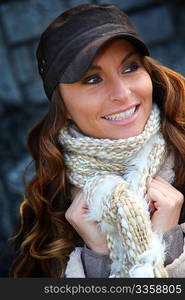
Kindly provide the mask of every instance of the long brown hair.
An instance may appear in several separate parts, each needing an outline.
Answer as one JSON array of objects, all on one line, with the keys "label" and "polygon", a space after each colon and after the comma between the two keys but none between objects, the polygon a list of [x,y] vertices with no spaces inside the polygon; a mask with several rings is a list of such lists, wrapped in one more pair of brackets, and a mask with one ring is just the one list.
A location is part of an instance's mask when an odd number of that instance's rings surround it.
[{"label": "long brown hair", "polygon": [[[12,268],[12,276],[17,277],[32,277],[36,276],[45,277],[64,277],[66,266],[69,255],[75,246],[77,238],[77,236],[72,227],[65,218],[65,212],[70,204],[70,185],[66,176],[66,169],[62,151],[59,146],[57,140],[58,131],[65,125],[65,108],[57,87],[53,94],[48,113],[39,124],[34,127],[29,134],[28,141],[29,150],[35,162],[36,175],[27,185],[25,191],[25,199],[20,208],[20,219],[21,221],[20,230],[16,238],[18,250],[17,257]],[[161,65],[154,60],[148,57],[143,57],[143,64],[150,75],[153,83],[153,99],[160,107],[162,123],[162,131],[168,146],[174,150],[175,158],[175,186],[178,187],[185,183],[185,80],[183,76]]]},{"label": "long brown hair", "polygon": [[176,176],[174,185],[177,187],[185,183],[185,120],[185,79],[183,76],[168,68],[160,65],[157,61],[149,57],[144,57],[144,65],[151,77],[153,85],[153,101],[157,103],[160,109],[161,113],[161,118],[162,132],[166,141],[166,142],[170,149],[173,149],[175,156],[175,172]]},{"label": "long brown hair", "polygon": [[75,246],[74,241],[77,237],[74,231],[65,219],[65,212],[70,203],[70,185],[66,177],[66,169],[62,153],[59,149],[57,139],[57,133],[65,124],[65,109],[57,87],[53,94],[47,115],[37,124],[33,127],[28,136],[28,148],[34,160],[36,174],[32,180],[26,185],[25,189],[24,200],[20,206],[20,229],[16,237],[16,246],[18,253],[13,266],[12,271],[14,277],[32,277],[36,276],[56,277],[59,272],[61,272],[60,276],[64,276],[64,268],[69,254]]}]

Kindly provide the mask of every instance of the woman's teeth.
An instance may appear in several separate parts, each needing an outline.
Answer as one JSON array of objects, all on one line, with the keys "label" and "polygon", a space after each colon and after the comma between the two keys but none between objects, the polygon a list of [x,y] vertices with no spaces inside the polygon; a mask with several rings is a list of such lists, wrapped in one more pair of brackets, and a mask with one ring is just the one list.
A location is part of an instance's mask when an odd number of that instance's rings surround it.
[{"label": "woman's teeth", "polygon": [[114,114],[107,116],[104,117],[105,119],[110,120],[122,120],[127,118],[133,115],[136,109],[136,107],[132,107],[132,108],[126,111],[120,113]]}]

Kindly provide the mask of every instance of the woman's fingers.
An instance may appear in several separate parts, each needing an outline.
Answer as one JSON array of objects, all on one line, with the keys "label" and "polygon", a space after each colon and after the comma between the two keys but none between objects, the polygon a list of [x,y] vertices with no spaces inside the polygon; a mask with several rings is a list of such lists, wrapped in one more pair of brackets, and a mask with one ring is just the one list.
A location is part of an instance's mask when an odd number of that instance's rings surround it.
[{"label": "woman's fingers", "polygon": [[[168,202],[169,203],[168,199],[174,200],[176,201],[181,200],[179,201],[183,200],[183,196],[181,192],[180,192],[174,187],[172,185],[162,178],[158,176],[152,180],[148,186],[148,190],[150,190],[154,189],[158,191],[162,194],[164,198],[163,200],[165,200],[165,198]],[[155,200],[155,196],[154,199],[152,200]],[[153,195],[153,193],[150,194]]]},{"label": "woman's fingers", "polygon": [[149,205],[153,212],[151,220],[153,225],[153,229],[161,232],[165,232],[169,230],[173,227],[178,224],[180,213],[184,199],[183,194],[181,193],[164,179],[158,176],[149,182],[148,186],[147,195],[150,202]]},{"label": "woman's fingers", "polygon": [[87,218],[88,208],[87,204],[85,200],[83,192],[79,191],[81,192],[77,193],[68,209],[65,214],[65,216],[68,221],[78,233],[84,241],[88,247],[97,252],[104,253],[109,253],[108,249],[105,235],[101,232],[99,225],[97,222],[88,220]]}]

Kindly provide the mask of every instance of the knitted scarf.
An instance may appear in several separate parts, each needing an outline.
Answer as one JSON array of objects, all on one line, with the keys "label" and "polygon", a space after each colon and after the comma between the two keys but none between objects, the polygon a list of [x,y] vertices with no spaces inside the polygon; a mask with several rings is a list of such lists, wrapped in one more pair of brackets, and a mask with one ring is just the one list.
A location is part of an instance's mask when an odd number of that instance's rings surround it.
[{"label": "knitted scarf", "polygon": [[174,177],[173,168],[173,160],[168,152],[165,141],[160,131],[160,114],[157,106],[154,104],[152,110],[144,129],[142,133],[137,136],[117,140],[109,139],[101,139],[85,136],[74,126],[68,126],[61,130],[59,134],[59,143],[61,144],[66,166],[68,167],[68,176],[71,183],[75,186],[83,189],[89,209],[88,219],[98,222],[102,231],[106,236],[112,262],[110,277],[168,277],[167,273],[163,264],[165,251],[161,236],[152,230],[149,207],[147,199],[147,184],[149,180],[158,174],[170,182],[172,182]]}]

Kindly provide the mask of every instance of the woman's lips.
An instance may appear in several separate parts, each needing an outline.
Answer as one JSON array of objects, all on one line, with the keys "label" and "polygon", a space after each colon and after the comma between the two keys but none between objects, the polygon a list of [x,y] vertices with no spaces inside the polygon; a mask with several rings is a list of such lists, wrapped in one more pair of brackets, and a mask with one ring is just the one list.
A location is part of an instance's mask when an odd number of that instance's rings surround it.
[{"label": "woman's lips", "polygon": [[139,105],[134,105],[136,106],[133,106],[127,110],[117,113],[116,113],[103,117],[104,120],[111,123],[111,124],[124,125],[128,124],[128,123],[132,122],[136,119],[139,108]]}]

